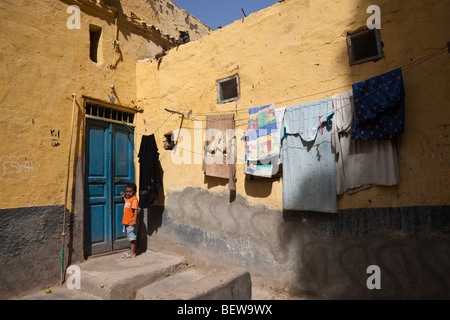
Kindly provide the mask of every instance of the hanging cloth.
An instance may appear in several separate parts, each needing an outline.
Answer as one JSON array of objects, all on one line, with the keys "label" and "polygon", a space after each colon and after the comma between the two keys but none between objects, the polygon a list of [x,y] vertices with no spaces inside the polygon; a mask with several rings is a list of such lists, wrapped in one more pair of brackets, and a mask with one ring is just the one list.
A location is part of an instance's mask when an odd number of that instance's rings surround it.
[{"label": "hanging cloth", "polygon": [[236,190],[236,170],[235,147],[235,136],[234,132],[235,126],[235,118],[234,114],[226,114],[222,115],[206,115],[206,129],[207,135],[205,144],[203,161],[202,166],[205,175],[215,177],[229,179],[229,190]]},{"label": "hanging cloth", "polygon": [[146,135],[142,136],[140,148],[138,155],[140,165],[139,196],[139,206],[142,208],[148,208],[154,201],[157,198],[159,189],[162,185],[162,177],[159,159],[159,154],[154,135]]},{"label": "hanging cloth", "polygon": [[277,124],[277,119],[275,113],[275,109],[273,104],[259,107],[251,108],[249,110],[247,133],[246,148],[244,172],[247,174],[264,177],[270,177],[278,171],[278,167],[280,154],[280,139]]},{"label": "hanging cloth", "polygon": [[279,164],[282,164],[282,153],[281,144],[282,138],[284,134],[284,130],[283,123],[284,115],[286,107],[281,107],[283,108],[279,108],[275,109],[275,113],[277,125],[277,133],[280,140],[280,149]]},{"label": "hanging cloth", "polygon": [[404,130],[405,94],[401,67],[379,76],[352,85],[355,112],[352,121],[351,137],[354,139],[365,140],[382,139],[380,140],[391,139],[401,134]]},{"label": "hanging cloth", "polygon": [[397,157],[395,144],[393,140],[367,140],[367,141],[351,139],[350,135],[352,116],[354,108],[353,101],[353,90],[331,97],[335,113],[332,126],[332,142],[336,155],[336,187],[338,196],[345,193],[351,194],[376,185],[392,186],[399,183],[399,174]]},{"label": "hanging cloth", "polygon": [[[282,146],[283,162],[283,209],[288,210],[338,213],[336,191],[335,162],[331,146],[331,128],[327,124],[327,117],[333,110],[331,98],[286,108],[284,116],[284,126],[286,133]],[[318,135],[319,127],[323,127],[323,133]]]}]

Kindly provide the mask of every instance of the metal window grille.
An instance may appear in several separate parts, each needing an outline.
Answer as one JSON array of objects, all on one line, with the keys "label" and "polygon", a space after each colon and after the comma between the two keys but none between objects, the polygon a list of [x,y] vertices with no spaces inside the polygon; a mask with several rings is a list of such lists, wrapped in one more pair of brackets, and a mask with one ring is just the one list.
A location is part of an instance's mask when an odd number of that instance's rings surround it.
[{"label": "metal window grille", "polygon": [[90,102],[85,102],[86,115],[87,117],[110,121],[111,122],[122,123],[126,123],[132,125],[134,124],[135,113],[128,112],[114,108],[92,103]]}]

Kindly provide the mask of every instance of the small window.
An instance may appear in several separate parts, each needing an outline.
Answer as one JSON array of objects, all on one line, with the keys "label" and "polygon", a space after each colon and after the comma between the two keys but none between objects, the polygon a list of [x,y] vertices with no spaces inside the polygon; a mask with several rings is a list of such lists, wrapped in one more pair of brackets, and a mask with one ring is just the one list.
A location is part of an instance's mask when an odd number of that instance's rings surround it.
[{"label": "small window", "polygon": [[90,60],[96,63],[99,62],[100,54],[100,50],[99,52],[100,46],[100,41],[102,29],[99,27],[94,25],[90,25],[89,27],[90,39]]},{"label": "small window", "polygon": [[351,66],[371,61],[376,61],[382,58],[383,56],[381,38],[379,29],[374,29],[370,30],[366,30],[347,35],[347,41],[350,64]]},{"label": "small window", "polygon": [[112,108],[87,102],[86,102],[85,106],[86,110],[86,116],[93,117],[105,120],[109,120],[114,122],[134,124],[135,113],[127,112]]},{"label": "small window", "polygon": [[233,75],[233,76],[223,79],[217,81],[218,87],[218,103],[224,103],[237,100],[239,99],[239,79],[238,75]]}]

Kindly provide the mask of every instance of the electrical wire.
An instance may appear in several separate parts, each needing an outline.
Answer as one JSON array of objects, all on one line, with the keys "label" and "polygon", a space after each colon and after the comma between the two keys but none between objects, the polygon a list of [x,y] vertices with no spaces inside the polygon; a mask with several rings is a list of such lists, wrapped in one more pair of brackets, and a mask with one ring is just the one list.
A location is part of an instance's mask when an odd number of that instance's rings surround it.
[{"label": "electrical wire", "polygon": [[[211,111],[207,113],[201,113],[193,114],[194,118],[190,117],[184,119],[192,121],[213,122],[222,120],[195,119],[195,116],[204,116],[214,114],[223,114],[227,113],[240,114],[246,113],[245,117],[235,119],[235,127],[242,127],[248,125],[248,112],[249,108],[237,108],[237,101],[235,110],[221,111]],[[447,46],[436,51],[413,62],[408,63],[401,67],[404,72],[408,72],[416,68],[425,62],[442,54],[447,51]],[[330,89],[315,93],[273,103],[273,105],[303,99],[308,97],[320,95],[329,92],[352,86],[353,82],[336,88]],[[351,102],[317,117],[307,119],[295,120],[290,120],[293,122],[311,120],[317,118],[319,119],[334,112],[352,105]],[[359,98],[360,99],[367,97],[367,96],[376,92],[401,77],[397,77],[376,89]],[[170,119],[173,114],[172,112],[159,126],[153,133],[154,134]],[[203,130],[203,127],[197,128],[183,126],[182,129],[199,130]],[[313,105],[307,105],[308,108],[322,104],[320,103]],[[161,159],[171,150],[167,150],[161,158]],[[135,129],[134,132],[140,135],[145,135],[138,132]],[[194,153],[195,152],[181,148],[180,149]],[[129,127],[127,123],[123,123]]]},{"label": "electrical wire", "polygon": [[[446,52],[448,49],[446,46],[428,55],[417,60],[418,61],[411,62],[400,67],[406,72],[408,72],[414,69],[423,63],[441,54]],[[331,89],[326,90],[302,96],[296,97],[286,100],[275,102],[271,104],[275,104],[280,104],[292,101],[303,99],[308,97],[320,95],[329,92],[338,90],[344,88],[351,87],[354,83],[350,83],[345,85]],[[212,114],[221,113],[241,113],[248,112],[248,108],[236,108],[235,110],[221,111],[213,111],[206,113],[197,113],[192,116],[204,116]],[[207,121],[203,119],[199,121]]]}]

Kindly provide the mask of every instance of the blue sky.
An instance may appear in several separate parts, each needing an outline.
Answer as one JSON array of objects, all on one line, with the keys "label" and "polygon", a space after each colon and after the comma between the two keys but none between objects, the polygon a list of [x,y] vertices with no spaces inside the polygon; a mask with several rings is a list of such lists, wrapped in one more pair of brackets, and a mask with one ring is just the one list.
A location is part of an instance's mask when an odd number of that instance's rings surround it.
[{"label": "blue sky", "polygon": [[232,23],[237,20],[244,18],[241,8],[243,9],[247,16],[252,13],[268,7],[279,1],[277,0],[171,0],[177,5],[191,14],[213,29],[217,29],[218,26],[225,26]]}]

